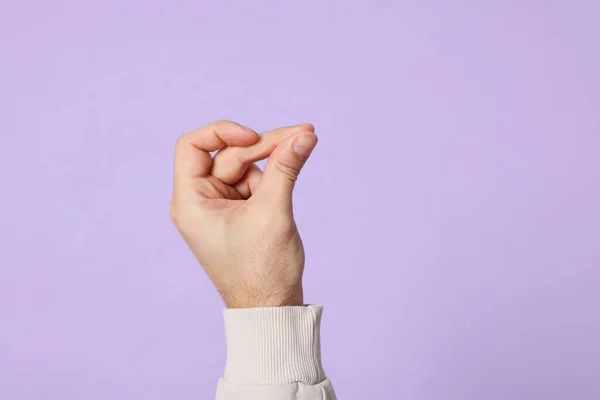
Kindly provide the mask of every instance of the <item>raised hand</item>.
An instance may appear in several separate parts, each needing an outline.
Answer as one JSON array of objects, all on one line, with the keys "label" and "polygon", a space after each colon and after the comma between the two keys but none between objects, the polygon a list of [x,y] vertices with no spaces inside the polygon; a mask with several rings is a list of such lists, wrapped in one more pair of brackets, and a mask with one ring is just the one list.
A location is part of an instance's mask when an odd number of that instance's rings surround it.
[{"label": "raised hand", "polygon": [[[303,304],[302,275],[304,264],[304,248],[293,217],[292,194],[295,182],[301,169],[318,141],[311,124],[280,128],[260,135],[251,129],[230,121],[217,121],[211,124],[182,136],[176,145],[174,187],[171,209],[172,220],[220,293],[228,308],[264,307]],[[253,163],[269,156],[264,173]]]}]

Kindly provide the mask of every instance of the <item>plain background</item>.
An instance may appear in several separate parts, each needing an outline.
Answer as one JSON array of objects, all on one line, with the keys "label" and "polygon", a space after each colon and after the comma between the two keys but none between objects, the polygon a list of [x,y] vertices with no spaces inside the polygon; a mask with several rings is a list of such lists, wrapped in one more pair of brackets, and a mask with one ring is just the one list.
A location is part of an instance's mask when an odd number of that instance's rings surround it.
[{"label": "plain background", "polygon": [[2,1],[0,8],[0,218],[0,398],[4,400],[210,399],[225,360],[220,300],[168,218],[174,143],[179,135],[220,117],[235,120],[259,130],[309,121],[315,124],[321,140],[297,187],[296,214],[307,249],[306,300],[326,304],[323,332],[325,366],[341,399],[600,399],[600,3],[596,1],[171,1],[40,1]]}]

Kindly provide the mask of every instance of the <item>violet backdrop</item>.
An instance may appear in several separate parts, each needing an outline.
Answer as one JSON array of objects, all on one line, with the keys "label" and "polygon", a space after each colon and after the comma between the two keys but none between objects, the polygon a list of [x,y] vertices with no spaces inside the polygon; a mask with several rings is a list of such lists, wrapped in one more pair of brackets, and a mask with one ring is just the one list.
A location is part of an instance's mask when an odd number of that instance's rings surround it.
[{"label": "violet backdrop", "polygon": [[210,399],[222,372],[225,354],[220,299],[169,221],[173,146],[178,135],[218,118],[232,119],[260,130],[307,121],[315,123],[321,142],[300,178],[295,199],[297,220],[307,248],[306,301],[325,304],[323,335],[324,363],[341,400],[384,399],[600,399],[600,1],[222,1],[4,1],[0,5],[0,185],[0,398],[4,400]]}]

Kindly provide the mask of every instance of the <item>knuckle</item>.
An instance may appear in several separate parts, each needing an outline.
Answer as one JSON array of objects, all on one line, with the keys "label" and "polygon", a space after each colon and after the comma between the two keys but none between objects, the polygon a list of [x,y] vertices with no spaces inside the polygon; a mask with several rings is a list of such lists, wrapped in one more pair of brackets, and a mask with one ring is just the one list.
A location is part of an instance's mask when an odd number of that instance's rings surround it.
[{"label": "knuckle", "polygon": [[296,181],[300,172],[299,166],[293,163],[285,162],[280,160],[276,160],[274,165],[277,170],[283,174],[287,178],[294,183]]},{"label": "knuckle", "polygon": [[175,225],[179,225],[180,212],[179,211],[177,207],[173,204],[171,204],[169,209],[169,213],[171,220]]},{"label": "knuckle", "polygon": [[239,124],[233,121],[225,119],[214,120],[211,124],[207,125],[212,128],[213,131],[217,131],[225,127],[233,125],[238,126]]},{"label": "knuckle", "polygon": [[189,146],[190,144],[191,139],[190,133],[185,133],[187,134],[180,135],[176,141],[175,145],[175,149],[176,153],[180,150],[185,148]]}]

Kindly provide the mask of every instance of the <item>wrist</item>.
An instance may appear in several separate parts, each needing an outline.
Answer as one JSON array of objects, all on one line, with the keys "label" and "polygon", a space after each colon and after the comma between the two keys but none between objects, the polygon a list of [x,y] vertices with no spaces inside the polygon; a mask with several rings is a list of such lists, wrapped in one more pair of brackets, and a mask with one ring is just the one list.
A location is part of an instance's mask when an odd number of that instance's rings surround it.
[{"label": "wrist", "polygon": [[227,309],[241,309],[254,308],[273,307],[296,306],[304,306],[302,285],[297,286],[299,287],[282,290],[272,291],[267,292],[263,291],[244,292],[236,291],[235,294],[227,294],[221,293],[226,305]]}]

